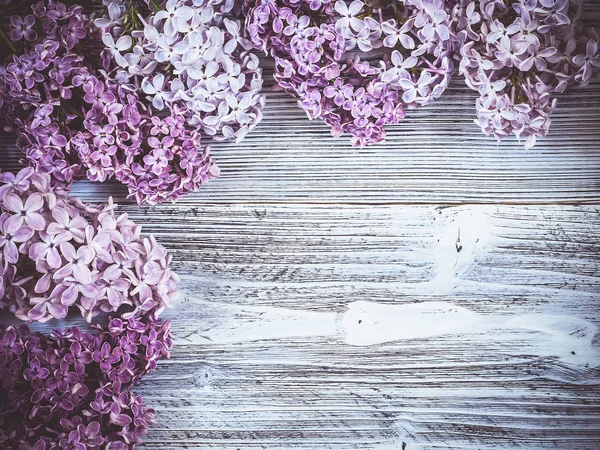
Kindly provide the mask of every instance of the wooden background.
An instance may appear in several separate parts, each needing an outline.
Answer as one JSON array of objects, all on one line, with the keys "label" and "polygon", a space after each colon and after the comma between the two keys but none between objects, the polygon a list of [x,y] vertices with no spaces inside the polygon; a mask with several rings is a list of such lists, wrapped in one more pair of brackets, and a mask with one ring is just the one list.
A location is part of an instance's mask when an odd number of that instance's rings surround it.
[{"label": "wooden background", "polygon": [[[214,144],[213,153],[223,176],[177,204],[141,208],[124,199],[125,191],[117,184],[78,183],[73,194],[96,203],[112,194],[126,212],[174,253],[174,267],[182,277],[180,301],[164,315],[172,320],[176,343],[172,357],[136,389],[158,413],[157,423],[147,436],[145,449],[495,449],[600,449],[600,81],[561,96],[549,137],[529,151],[511,139],[498,145],[473,125],[475,96],[459,80],[435,105],[415,111],[397,127],[389,127],[387,144],[361,149],[350,148],[347,138],[333,139],[322,123],[309,121],[288,95],[268,91],[264,122],[241,144]],[[9,135],[2,136],[1,170],[17,170],[19,157]],[[592,5],[593,17],[600,17],[597,3]],[[74,318],[53,326],[80,322]]]}]

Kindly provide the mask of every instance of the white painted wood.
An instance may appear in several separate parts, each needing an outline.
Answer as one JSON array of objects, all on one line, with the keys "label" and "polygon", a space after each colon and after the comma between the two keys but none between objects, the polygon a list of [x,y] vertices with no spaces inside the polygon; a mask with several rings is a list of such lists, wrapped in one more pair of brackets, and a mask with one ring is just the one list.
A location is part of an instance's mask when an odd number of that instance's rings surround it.
[{"label": "white painted wood", "polygon": [[[529,206],[481,205],[450,207],[391,205],[177,205],[148,208],[128,207],[121,208],[172,250],[182,281],[183,297],[165,316],[172,319],[176,342],[172,360],[161,362],[159,370],[137,388],[159,413],[144,449],[266,448],[361,449],[440,448],[499,449],[596,449],[600,438],[600,349],[598,345],[599,301],[600,208],[596,206]],[[50,324],[35,326],[46,332]]]}]

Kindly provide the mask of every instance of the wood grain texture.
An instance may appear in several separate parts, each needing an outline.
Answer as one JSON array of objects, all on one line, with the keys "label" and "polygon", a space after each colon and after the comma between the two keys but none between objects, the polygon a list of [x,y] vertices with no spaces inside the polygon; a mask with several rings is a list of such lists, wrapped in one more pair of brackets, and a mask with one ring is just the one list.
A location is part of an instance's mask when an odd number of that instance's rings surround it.
[{"label": "wood grain texture", "polygon": [[[208,202],[222,204],[256,202],[302,203],[415,204],[510,203],[523,204],[600,203],[600,81],[561,96],[558,109],[553,115],[550,135],[529,151],[511,137],[498,144],[494,138],[483,135],[474,122],[476,95],[457,80],[446,94],[430,106],[413,111],[400,125],[388,127],[388,139],[386,143],[361,149],[351,147],[348,138],[332,138],[327,126],[318,121],[309,121],[305,114],[287,94],[266,89],[267,102],[264,121],[240,144],[215,143],[212,147],[213,156],[222,171],[221,178],[211,181],[199,192],[181,201],[185,205]],[[86,200],[103,199],[112,194],[122,203],[127,193],[118,183],[99,184],[89,188],[83,183],[73,191]],[[19,156],[15,151],[5,150],[7,154],[3,168],[14,170]],[[0,142],[3,149],[10,149],[14,136],[5,134]]]},{"label": "wood grain texture", "polygon": [[[212,153],[222,172],[221,178],[212,181],[200,192],[184,200],[184,204],[247,202],[313,203],[408,204],[512,203],[529,204],[600,202],[600,82],[561,97],[552,123],[550,135],[531,150],[526,150],[517,142],[510,138],[500,144],[492,137],[485,136],[473,122],[475,99],[474,93],[456,81],[448,93],[431,106],[409,112],[409,117],[396,126],[388,127],[388,139],[385,144],[359,149],[351,147],[347,138],[332,138],[327,126],[318,121],[309,121],[303,111],[296,107],[295,101],[285,93],[267,91],[267,103],[264,121],[240,144],[213,144]],[[118,191],[122,197],[126,192],[109,185],[100,185],[93,190],[101,197]],[[90,191],[84,189],[76,192],[87,199]]]},{"label": "wood grain texture", "polygon": [[376,449],[453,448],[597,449],[600,436],[600,349],[598,345],[599,299],[600,208],[593,206],[470,206],[448,207],[392,205],[179,205],[140,209],[132,206],[121,208],[171,249],[182,280],[183,298],[164,315],[172,319],[176,342],[172,359],[161,363],[158,371],[141,384],[137,390],[159,411],[158,422],[147,437],[146,449],[270,448]]},{"label": "wood grain texture", "polygon": [[[177,342],[171,358],[136,389],[158,413],[158,421],[148,435],[144,449],[362,449],[385,450],[442,449],[600,449],[600,154],[600,82],[561,96],[549,137],[527,152],[512,139],[498,145],[472,124],[475,96],[457,80],[439,102],[414,112],[398,126],[390,127],[386,144],[360,149],[351,148],[346,139],[333,139],[324,124],[308,121],[289,96],[268,90],[264,121],[242,144],[214,144],[213,154],[224,175],[175,205],[140,207],[125,199],[126,192],[117,184],[78,183],[72,191],[87,201],[102,202],[109,194],[124,205],[120,207],[174,254],[173,265],[182,278],[180,301],[164,315],[172,320]],[[0,135],[0,170],[17,170],[19,157],[10,135]],[[33,326],[40,331],[81,322],[76,316],[63,321]],[[600,18],[600,2],[589,2],[588,24]],[[0,319],[14,323],[15,319],[0,314]]]}]

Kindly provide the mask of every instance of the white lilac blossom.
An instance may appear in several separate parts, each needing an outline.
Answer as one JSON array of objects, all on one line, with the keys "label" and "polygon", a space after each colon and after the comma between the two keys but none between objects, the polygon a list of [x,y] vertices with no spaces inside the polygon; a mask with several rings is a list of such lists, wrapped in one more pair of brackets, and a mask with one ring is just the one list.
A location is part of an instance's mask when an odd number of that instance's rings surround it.
[{"label": "white lilac blossom", "polygon": [[49,174],[36,174],[32,168],[25,168],[15,175],[11,173],[0,173],[0,287],[0,308],[6,308],[22,320],[41,321],[64,318],[71,308],[78,308],[87,321],[101,313],[121,313],[124,318],[137,317],[148,314],[158,315],[177,295],[176,285],[178,278],[169,268],[171,258],[164,247],[158,244],[153,237],[141,237],[140,227],[131,221],[126,214],[116,215],[112,199],[104,206],[94,207],[69,197],[63,189],[51,186]]},{"label": "white lilac blossom", "polygon": [[162,111],[178,110],[185,118],[186,124],[217,140],[234,140],[239,142],[261,120],[264,98],[260,93],[262,86],[262,73],[256,56],[248,51],[251,47],[250,42],[241,35],[239,22],[228,17],[234,6],[232,1],[216,0],[169,0],[156,11],[154,2],[149,3],[150,15],[145,18],[138,10],[136,1],[116,0],[108,5],[107,17],[96,20],[96,25],[101,29],[106,49],[104,59],[106,69],[118,71],[123,79],[141,86],[141,90],[158,114]]},{"label": "white lilac blossom", "polygon": [[447,86],[454,71],[453,54],[455,39],[450,30],[452,18],[448,11],[457,2],[438,0],[371,1],[315,0],[246,0],[240,9],[247,12],[245,27],[249,38],[256,47],[272,55],[275,60],[275,78],[279,86],[297,97],[300,105],[311,119],[320,119],[329,124],[333,135],[351,134],[353,145],[361,146],[381,142],[385,137],[385,125],[398,123],[405,115],[405,110],[427,104],[441,95]]},{"label": "white lilac blossom", "polygon": [[582,24],[583,0],[529,0],[513,1],[489,0],[471,1],[461,0],[452,12],[455,18],[454,25],[461,56],[460,71],[465,78],[467,85],[478,92],[480,96],[476,103],[477,117],[476,122],[486,134],[494,134],[499,140],[511,134],[524,139],[526,147],[534,146],[537,138],[547,135],[551,121],[550,116],[556,105],[555,94],[562,92],[570,85],[585,85],[600,68],[600,55],[598,51],[598,33]]}]

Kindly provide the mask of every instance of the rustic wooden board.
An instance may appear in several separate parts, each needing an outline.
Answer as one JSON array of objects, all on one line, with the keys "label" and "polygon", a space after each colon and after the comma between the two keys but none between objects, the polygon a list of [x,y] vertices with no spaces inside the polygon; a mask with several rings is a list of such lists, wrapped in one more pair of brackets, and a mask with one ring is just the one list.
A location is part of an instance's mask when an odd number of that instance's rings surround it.
[{"label": "rustic wooden board", "polygon": [[[164,315],[172,319],[176,342],[172,358],[137,388],[158,412],[158,422],[147,437],[146,449],[439,449],[600,449],[600,97],[600,82],[561,97],[549,137],[528,152],[511,139],[498,145],[472,124],[475,96],[457,81],[435,105],[413,112],[405,122],[390,129],[388,143],[363,149],[350,148],[346,139],[332,139],[325,125],[309,121],[286,94],[268,92],[264,121],[241,145],[216,144],[212,151],[224,175],[175,205],[137,208],[118,184],[78,183],[73,193],[98,203],[113,195],[127,212],[173,252],[175,268],[182,277],[180,301]],[[20,163],[10,135],[0,136],[1,170],[16,170]],[[75,318],[34,327],[40,330],[81,322]],[[590,9],[599,18],[600,1]]]},{"label": "rustic wooden board", "polygon": [[[388,140],[385,144],[358,149],[350,146],[347,138],[332,138],[327,126],[318,121],[309,121],[288,94],[268,90],[264,121],[240,144],[215,143],[211,148],[216,162],[222,170],[222,178],[209,182],[204,189],[182,202],[187,205],[199,203],[220,203],[275,202],[288,203],[317,202],[417,204],[506,203],[531,204],[566,203],[600,203],[600,81],[561,96],[548,137],[530,150],[526,150],[513,138],[498,144],[495,138],[483,135],[473,121],[476,96],[457,80],[450,91],[434,104],[411,112],[401,124],[388,128]],[[75,192],[87,200],[103,199],[112,194],[122,202],[127,192],[118,184],[107,183],[89,187],[76,188]],[[3,164],[4,170],[16,168],[18,153],[10,151]],[[9,148],[14,138],[6,133],[0,141],[1,148]]]},{"label": "rustic wooden board", "polygon": [[159,411],[158,423],[148,436],[147,449],[262,448],[400,449],[405,442],[408,448],[545,448],[596,449],[600,438],[600,350],[598,346],[599,300],[600,207],[592,206],[468,206],[450,207],[390,205],[208,205],[141,208],[130,206],[122,208],[173,251],[184,294],[177,306],[167,312],[177,338],[173,356],[137,390]]},{"label": "rustic wooden board", "polygon": [[169,311],[178,339],[173,358],[139,389],[161,412],[158,426],[150,434],[146,448],[327,448],[401,449],[404,442],[408,448],[597,448],[600,441],[600,355],[598,346],[599,296],[600,208],[591,207],[468,206],[441,208],[428,206],[253,205],[182,205],[157,208],[150,213],[126,207],[134,219],[143,222],[176,252],[176,265],[183,278],[185,296],[177,308]]}]

